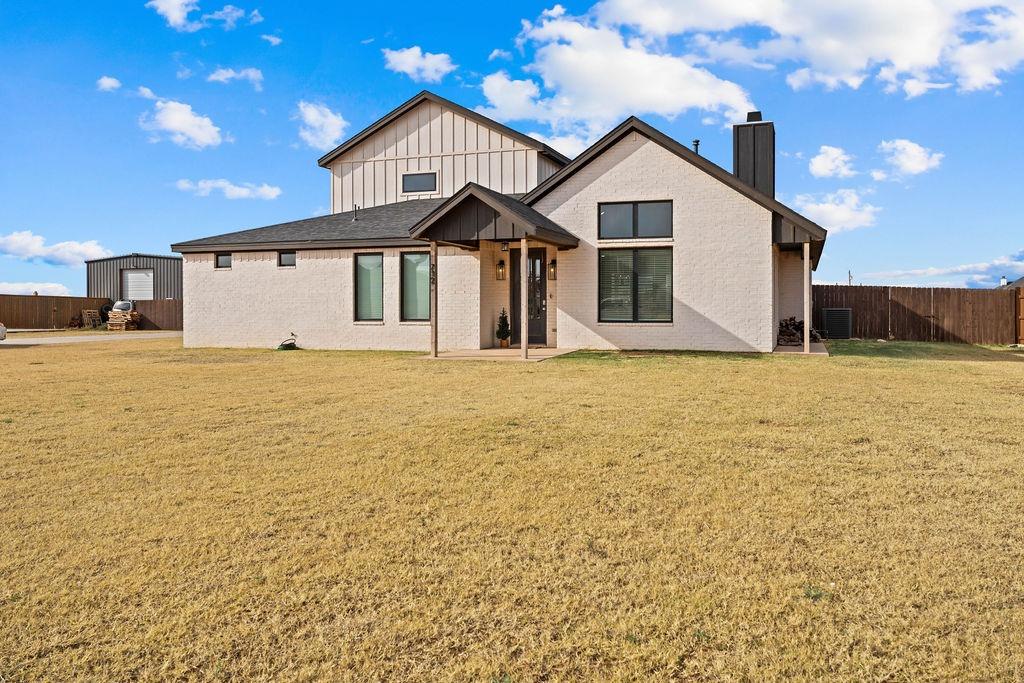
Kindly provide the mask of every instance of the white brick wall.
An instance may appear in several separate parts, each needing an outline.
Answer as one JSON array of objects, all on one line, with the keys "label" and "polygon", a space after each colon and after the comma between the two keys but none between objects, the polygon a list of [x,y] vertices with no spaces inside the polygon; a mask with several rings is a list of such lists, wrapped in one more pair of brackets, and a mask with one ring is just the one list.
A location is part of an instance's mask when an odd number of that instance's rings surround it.
[{"label": "white brick wall", "polygon": [[[579,248],[558,252],[557,332],[559,345],[567,347],[649,349],[693,349],[770,352],[774,347],[773,284],[770,212],[648,139],[636,133],[629,135],[536,204],[536,208],[579,237]],[[599,246],[673,246],[673,323],[654,324],[597,323],[597,250]],[[672,240],[597,240],[597,202],[672,199],[674,231]]]},{"label": "white brick wall", "polygon": [[[184,344],[188,347],[273,347],[292,332],[297,334],[299,345],[306,348],[351,349],[429,350],[429,322],[400,322],[399,275],[400,252],[425,250],[392,248],[357,250],[299,250],[294,268],[278,268],[276,252],[234,252],[231,269],[214,269],[213,254],[185,254],[183,266],[184,290]],[[439,248],[439,348],[475,348],[479,341],[480,266],[478,253],[445,247]],[[353,254],[359,252],[384,252],[384,322],[358,322],[354,321]]]},{"label": "white brick wall", "polygon": [[793,317],[802,320],[804,316],[803,307],[803,261],[800,253],[793,251],[778,251],[778,271],[779,291],[778,320]]}]

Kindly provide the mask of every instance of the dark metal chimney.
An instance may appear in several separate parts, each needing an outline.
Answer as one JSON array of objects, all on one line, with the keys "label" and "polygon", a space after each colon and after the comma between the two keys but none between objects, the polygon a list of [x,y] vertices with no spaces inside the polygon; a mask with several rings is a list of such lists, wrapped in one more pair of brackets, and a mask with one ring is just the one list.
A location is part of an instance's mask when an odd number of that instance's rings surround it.
[{"label": "dark metal chimney", "polygon": [[773,122],[763,121],[761,111],[747,113],[747,122],[734,125],[733,130],[734,156],[734,173],[740,180],[770,197],[775,198],[775,132]]}]

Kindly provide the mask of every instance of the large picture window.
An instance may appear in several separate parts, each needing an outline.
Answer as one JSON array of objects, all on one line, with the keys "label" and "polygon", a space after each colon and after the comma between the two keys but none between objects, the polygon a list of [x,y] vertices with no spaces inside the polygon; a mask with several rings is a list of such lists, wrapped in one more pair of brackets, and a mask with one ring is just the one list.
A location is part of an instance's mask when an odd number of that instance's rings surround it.
[{"label": "large picture window", "polygon": [[599,294],[599,322],[671,322],[673,297],[672,288],[672,248],[643,248],[639,249],[599,249],[598,293]]},{"label": "large picture window", "polygon": [[400,273],[401,285],[401,320],[406,321],[422,321],[429,320],[430,314],[429,288],[430,266],[430,252],[406,252],[401,254],[401,269]]},{"label": "large picture window", "polygon": [[383,321],[383,253],[360,253],[355,255],[355,320],[360,321]]},{"label": "large picture window", "polygon": [[645,201],[643,202],[631,202],[599,203],[598,208],[599,217],[598,226],[598,235],[600,239],[672,238],[672,201]]}]

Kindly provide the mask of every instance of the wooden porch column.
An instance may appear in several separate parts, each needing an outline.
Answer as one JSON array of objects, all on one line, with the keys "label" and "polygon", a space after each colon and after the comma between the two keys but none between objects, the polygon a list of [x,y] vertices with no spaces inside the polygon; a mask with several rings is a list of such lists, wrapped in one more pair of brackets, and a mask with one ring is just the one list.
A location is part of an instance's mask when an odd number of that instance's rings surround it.
[{"label": "wooden porch column", "polygon": [[430,355],[436,359],[438,356],[438,319],[437,264],[437,258],[438,250],[436,241],[430,240],[429,285],[429,303],[430,325]]},{"label": "wooden porch column", "polygon": [[810,241],[805,241],[802,246],[803,250],[803,276],[804,283],[803,311],[804,315],[803,336],[803,352],[808,355],[811,350],[811,339],[810,334],[811,328],[812,306],[811,264],[810,245]]},{"label": "wooden porch column", "polygon": [[520,301],[521,305],[520,318],[520,322],[521,330],[520,334],[521,348],[521,358],[525,360],[528,358],[528,268],[529,261],[528,256],[528,243],[525,237],[521,239],[520,250]]}]

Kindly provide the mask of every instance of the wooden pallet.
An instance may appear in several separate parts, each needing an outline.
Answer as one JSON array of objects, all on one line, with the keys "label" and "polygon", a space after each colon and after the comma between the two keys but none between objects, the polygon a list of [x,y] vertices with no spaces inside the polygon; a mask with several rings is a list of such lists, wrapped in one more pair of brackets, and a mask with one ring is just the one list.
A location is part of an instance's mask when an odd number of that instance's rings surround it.
[{"label": "wooden pallet", "polygon": [[111,310],[108,316],[107,329],[110,331],[131,331],[136,330],[141,316],[137,311],[115,311]]}]

